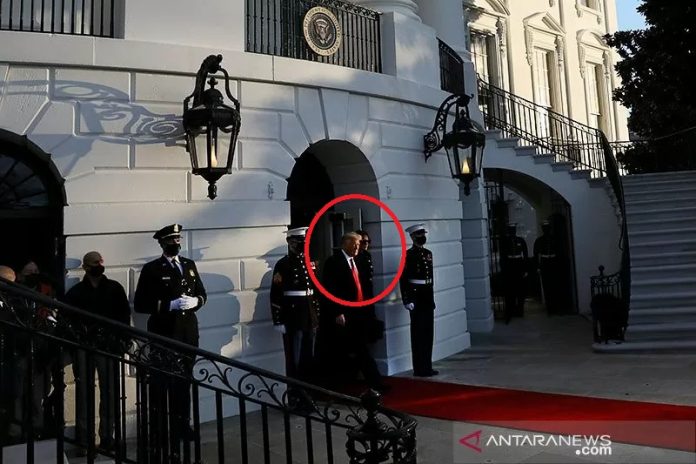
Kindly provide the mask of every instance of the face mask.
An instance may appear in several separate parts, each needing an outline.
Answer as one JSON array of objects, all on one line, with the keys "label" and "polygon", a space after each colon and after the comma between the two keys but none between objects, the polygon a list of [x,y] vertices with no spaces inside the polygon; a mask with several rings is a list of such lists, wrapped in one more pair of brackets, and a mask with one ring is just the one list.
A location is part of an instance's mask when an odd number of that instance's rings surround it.
[{"label": "face mask", "polygon": [[427,240],[425,236],[417,236],[419,237],[414,237],[414,243],[417,245],[421,246],[425,244]]},{"label": "face mask", "polygon": [[38,285],[39,281],[39,275],[37,274],[30,274],[25,277],[25,284],[29,287],[34,287]]},{"label": "face mask", "polygon": [[103,265],[99,265],[95,266],[91,266],[86,272],[87,274],[93,277],[99,277],[104,274],[105,268]]},{"label": "face mask", "polygon": [[294,241],[289,241],[288,246],[289,250],[294,254],[302,254],[304,250],[304,242]]},{"label": "face mask", "polygon": [[174,244],[167,244],[163,245],[163,249],[164,253],[168,256],[176,256],[178,255],[181,248],[181,244],[172,243]]}]

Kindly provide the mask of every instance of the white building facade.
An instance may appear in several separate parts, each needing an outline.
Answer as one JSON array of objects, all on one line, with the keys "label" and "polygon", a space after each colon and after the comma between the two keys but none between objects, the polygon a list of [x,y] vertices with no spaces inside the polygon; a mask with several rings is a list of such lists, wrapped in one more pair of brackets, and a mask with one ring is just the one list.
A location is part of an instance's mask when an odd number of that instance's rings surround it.
[{"label": "white building facade", "polygon": [[[440,359],[470,347],[470,331],[492,329],[487,211],[482,185],[474,186],[469,197],[451,177],[444,151],[424,163],[423,136],[431,130],[438,107],[449,94],[441,89],[438,36],[465,58],[466,92],[474,93],[476,77],[465,47],[470,43],[477,66],[484,62],[481,50],[487,46],[488,78],[500,86],[541,103],[563,102],[552,109],[606,129],[612,139],[625,138],[625,124],[618,108],[608,98],[617,81],[609,69],[614,58],[598,40],[616,22],[611,0],[597,8],[573,0],[509,2],[479,1],[465,7],[457,0],[354,0],[381,13],[381,72],[248,51],[254,38],[249,32],[257,10],[269,1],[210,1],[203,7],[182,0],[116,1],[105,23],[113,22],[113,38],[49,33],[40,15],[24,24],[37,24],[35,32],[0,30],[0,158],[7,173],[15,161],[34,167],[31,156],[50,155],[42,167],[64,191],[65,207],[47,194],[19,196],[25,187],[16,173],[4,179],[17,198],[5,200],[1,215],[12,231],[9,243],[22,243],[35,227],[26,217],[52,218],[38,238],[55,240],[43,251],[65,265],[69,284],[81,275],[80,260],[85,251],[98,250],[104,257],[108,276],[122,283],[132,298],[141,266],[161,253],[151,234],[164,225],[178,222],[185,227],[182,254],[196,261],[210,298],[199,314],[201,347],[278,373],[283,371],[282,343],[271,322],[269,289],[272,265],[287,252],[284,232],[293,219],[288,183],[314,181],[310,178],[292,179],[299,159],[311,157],[322,167],[335,195],[361,193],[380,199],[396,213],[403,226],[426,222],[435,264],[436,313],[434,358]],[[232,78],[231,89],[241,104],[242,125],[232,173],[218,181],[218,199],[207,200],[207,183],[192,174],[181,131],[182,100],[192,92],[196,70],[205,56],[219,53]],[[511,147],[488,144],[486,167],[505,168],[531,176],[559,192],[573,208],[575,247],[583,252],[575,267],[581,304],[586,304],[587,281],[598,264],[615,265],[618,222],[607,192],[555,176],[555,170],[515,157]],[[397,289],[378,306],[378,315],[386,321],[387,335],[374,348],[384,374],[410,369],[409,316],[402,306]],[[361,204],[360,224],[372,234],[378,289],[388,285],[398,270],[400,251],[396,227],[386,212]],[[97,34],[107,26],[82,23],[83,32]],[[31,256],[35,241],[13,251]],[[603,91],[583,92],[589,86]]]}]

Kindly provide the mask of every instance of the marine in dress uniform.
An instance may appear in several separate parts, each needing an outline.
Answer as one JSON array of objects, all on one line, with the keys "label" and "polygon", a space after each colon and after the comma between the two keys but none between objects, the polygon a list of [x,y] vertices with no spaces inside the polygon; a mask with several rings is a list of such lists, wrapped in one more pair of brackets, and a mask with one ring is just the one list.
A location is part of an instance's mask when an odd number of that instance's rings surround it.
[{"label": "marine in dress uniform", "polygon": [[287,376],[304,380],[310,380],[313,373],[316,334],[319,323],[319,306],[314,287],[305,264],[304,246],[307,227],[289,229],[287,232],[288,254],[279,260],[274,267],[270,296],[274,328],[283,335]]},{"label": "marine in dress uniform", "polygon": [[502,248],[501,266],[504,278],[505,304],[505,317],[507,324],[513,316],[523,316],[526,291],[525,278],[527,274],[527,266],[528,252],[526,242],[521,238],[516,235],[516,224],[512,223],[508,224],[506,236],[503,241]]},{"label": "marine in dress uniform", "polygon": [[542,225],[542,235],[535,240],[533,249],[535,261],[539,275],[544,302],[548,314],[559,313],[561,309],[558,294],[560,286],[560,278],[561,268],[559,260],[560,256],[556,240],[553,236],[550,223],[546,220]]},{"label": "marine in dress uniform", "polygon": [[[206,302],[206,292],[194,261],[180,256],[182,225],[172,224],[161,229],[153,235],[163,250],[163,255],[143,266],[137,285],[134,300],[134,310],[139,313],[150,314],[147,324],[148,331],[197,347],[199,342],[198,323],[196,313]],[[149,379],[150,393],[149,423],[150,443],[154,444],[152,452],[163,458],[163,462],[177,462],[180,441],[194,438],[190,426],[190,384],[186,382],[178,382],[172,379],[154,375]],[[192,377],[194,358],[184,357],[180,361],[185,376]],[[167,420],[167,415],[173,415],[172,421]],[[167,447],[170,453],[167,459]]]},{"label": "marine in dress uniform", "polygon": [[410,314],[411,323],[410,327],[413,368],[415,376],[427,377],[439,374],[432,367],[432,355],[434,332],[434,312],[435,308],[433,284],[433,269],[432,252],[424,247],[427,230],[424,224],[417,224],[407,228],[406,232],[410,234],[414,245],[407,251],[405,267],[400,280],[400,286],[403,304]]}]

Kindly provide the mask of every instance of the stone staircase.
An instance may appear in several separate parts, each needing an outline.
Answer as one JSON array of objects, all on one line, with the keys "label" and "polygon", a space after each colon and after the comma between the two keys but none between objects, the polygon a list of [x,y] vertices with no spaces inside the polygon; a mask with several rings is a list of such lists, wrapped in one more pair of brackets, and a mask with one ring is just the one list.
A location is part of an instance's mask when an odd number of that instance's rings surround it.
[{"label": "stone staircase", "polygon": [[696,171],[661,173],[622,177],[626,207],[631,263],[631,296],[628,328],[625,342],[620,344],[594,344],[595,351],[618,352],[654,350],[685,351],[696,350]]}]

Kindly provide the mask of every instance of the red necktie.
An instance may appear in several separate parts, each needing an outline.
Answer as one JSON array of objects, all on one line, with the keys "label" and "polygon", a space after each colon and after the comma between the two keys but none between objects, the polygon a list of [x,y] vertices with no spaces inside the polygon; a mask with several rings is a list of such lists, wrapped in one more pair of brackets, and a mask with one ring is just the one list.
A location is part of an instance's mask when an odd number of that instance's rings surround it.
[{"label": "red necktie", "polygon": [[350,261],[350,265],[353,277],[356,286],[357,292],[357,301],[363,301],[363,295],[361,286],[357,269],[354,262],[353,257],[348,260]]}]

